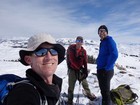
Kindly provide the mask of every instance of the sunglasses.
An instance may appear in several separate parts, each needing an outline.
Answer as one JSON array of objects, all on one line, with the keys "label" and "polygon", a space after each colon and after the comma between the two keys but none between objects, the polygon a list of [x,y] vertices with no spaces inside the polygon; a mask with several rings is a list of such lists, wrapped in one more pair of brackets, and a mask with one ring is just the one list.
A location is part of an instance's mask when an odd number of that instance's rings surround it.
[{"label": "sunglasses", "polygon": [[51,48],[40,48],[42,49],[35,50],[34,53],[36,56],[41,57],[42,57],[48,54],[48,50],[50,52],[52,56],[54,56],[58,55],[58,53],[55,49]]},{"label": "sunglasses", "polygon": [[106,32],[106,30],[104,29],[100,29],[99,32]]},{"label": "sunglasses", "polygon": [[76,40],[76,43],[83,43],[83,41],[81,40]]}]

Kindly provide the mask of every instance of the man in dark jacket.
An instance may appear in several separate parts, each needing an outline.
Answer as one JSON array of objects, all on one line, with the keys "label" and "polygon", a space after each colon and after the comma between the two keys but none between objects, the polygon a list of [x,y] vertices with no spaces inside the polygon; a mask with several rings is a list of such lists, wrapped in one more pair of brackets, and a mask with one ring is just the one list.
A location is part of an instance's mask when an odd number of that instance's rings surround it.
[{"label": "man in dark jacket", "polygon": [[76,44],[73,44],[68,47],[67,52],[67,58],[68,74],[68,78],[69,76],[68,83],[68,105],[73,105],[73,93],[76,81],[79,80],[80,84],[82,81],[82,85],[84,89],[86,92],[88,98],[93,101],[96,98],[94,94],[91,93],[86,79],[88,75],[87,64],[87,57],[86,50],[82,47],[83,41],[83,37],[79,36],[76,39]]},{"label": "man in dark jacket", "polygon": [[117,61],[118,56],[118,52],[115,41],[113,40],[111,36],[108,36],[108,30],[106,26],[105,25],[101,25],[98,29],[98,33],[100,38],[101,38],[100,48],[99,50],[99,54],[97,58],[97,77],[99,82],[99,86],[101,90],[102,98],[102,105],[110,105],[110,83],[112,76],[113,78],[114,70],[114,66],[116,59]]},{"label": "man in dark jacket", "polygon": [[50,35],[46,34],[39,34],[33,36],[28,40],[28,44],[27,48],[19,51],[20,59],[20,61],[23,65],[28,66],[30,65],[31,69],[30,67],[26,72],[27,79],[29,80],[29,83],[20,83],[14,86],[14,87],[10,93],[8,95],[4,103],[4,105],[58,105],[59,103],[60,93],[61,91],[62,79],[57,76],[54,74],[57,68],[57,65],[61,63],[64,59],[65,52],[65,48],[61,45],[56,43],[55,39]]}]

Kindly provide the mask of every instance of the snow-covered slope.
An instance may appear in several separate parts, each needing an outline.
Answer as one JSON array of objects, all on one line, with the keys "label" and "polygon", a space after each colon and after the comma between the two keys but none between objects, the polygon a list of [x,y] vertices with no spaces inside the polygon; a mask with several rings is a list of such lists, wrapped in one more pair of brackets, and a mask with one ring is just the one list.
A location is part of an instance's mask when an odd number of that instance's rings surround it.
[{"label": "snow-covered slope", "polygon": [[[129,84],[132,88],[134,92],[135,92],[140,96],[140,50],[140,44],[135,44],[137,45],[131,44],[127,45],[121,44],[117,44],[119,52],[119,57],[117,61],[116,62],[115,70],[115,74],[111,82],[111,89],[114,88],[115,88],[121,84]],[[0,39],[0,74],[11,73],[13,73],[23,77],[25,76],[25,70],[30,67],[23,66],[21,63],[18,62],[19,54],[18,56],[18,51],[23,48],[26,47],[27,43],[27,38],[17,39],[16,38],[11,40],[5,39],[7,40]],[[99,105],[99,101],[101,100],[101,96],[96,75],[91,74],[94,73],[96,73],[96,64],[88,64],[88,69],[89,67],[90,71],[89,75],[87,79],[91,90],[95,95],[99,97],[99,99],[98,101],[90,102],[89,101],[87,98],[82,95],[82,86],[79,91],[79,83],[78,82],[76,83],[75,92],[74,90],[75,96],[74,101],[75,103],[76,99],[78,92],[79,92],[80,96],[80,100],[79,100],[81,104],[79,105],[89,105],[89,103],[96,105]],[[63,82],[62,93],[65,92],[67,93],[68,86],[68,82],[67,71],[66,61],[64,60],[58,67],[56,73],[58,75],[62,78],[63,78]],[[98,56],[99,43],[98,41],[90,40],[85,40],[84,48],[87,50],[87,54],[90,56],[93,56],[96,60],[97,54]],[[61,43],[67,50],[68,45],[74,43],[74,40],[76,39],[68,38],[60,38],[62,39],[57,39],[57,42]],[[138,103],[134,103],[133,105],[140,105],[140,99],[138,99]]]}]

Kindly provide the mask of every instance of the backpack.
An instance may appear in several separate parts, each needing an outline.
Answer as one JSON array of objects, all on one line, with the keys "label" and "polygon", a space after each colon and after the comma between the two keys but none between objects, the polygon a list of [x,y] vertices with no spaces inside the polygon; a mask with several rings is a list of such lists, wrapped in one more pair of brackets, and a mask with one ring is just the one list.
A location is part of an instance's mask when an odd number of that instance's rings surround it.
[{"label": "backpack", "polygon": [[[9,92],[13,89],[14,85],[21,83],[25,83],[31,85],[36,89],[36,87],[32,84],[30,82],[27,78],[23,78],[14,74],[2,74],[4,75],[0,75],[0,105],[3,105],[4,100],[8,95]],[[38,92],[40,99],[40,105],[48,105],[47,102],[47,101],[44,96],[42,97],[40,93],[39,94],[39,90]],[[57,105],[66,105],[62,102],[64,101],[61,96],[60,98],[56,104]]]},{"label": "backpack", "polygon": [[126,84],[124,84],[119,86],[115,89],[112,89],[110,92],[110,94],[112,102],[118,105],[122,105],[129,104],[135,102],[136,102],[137,98],[138,100],[138,95],[132,91],[130,86]]},{"label": "backpack", "polygon": [[29,82],[26,78],[22,78],[16,75],[12,74],[3,74],[5,75],[0,75],[0,105],[3,105],[1,104],[5,101],[4,100],[8,94],[12,89],[15,84],[21,83],[25,83]]}]

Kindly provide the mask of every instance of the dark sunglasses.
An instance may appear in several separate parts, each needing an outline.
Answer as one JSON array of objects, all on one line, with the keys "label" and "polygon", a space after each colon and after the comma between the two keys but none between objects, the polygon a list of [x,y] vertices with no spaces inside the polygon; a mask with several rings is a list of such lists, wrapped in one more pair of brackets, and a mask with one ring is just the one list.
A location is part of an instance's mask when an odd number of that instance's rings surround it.
[{"label": "dark sunglasses", "polygon": [[76,40],[76,43],[83,43],[83,41],[81,40]]},{"label": "dark sunglasses", "polygon": [[106,32],[106,30],[104,29],[100,29],[99,32]]},{"label": "dark sunglasses", "polygon": [[54,56],[58,55],[58,53],[55,49],[51,48],[40,48],[42,49],[35,50],[34,53],[36,56],[41,57],[47,55],[48,51],[50,52],[52,56]]}]

